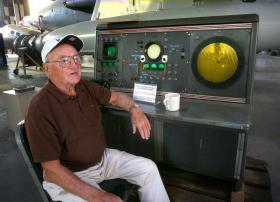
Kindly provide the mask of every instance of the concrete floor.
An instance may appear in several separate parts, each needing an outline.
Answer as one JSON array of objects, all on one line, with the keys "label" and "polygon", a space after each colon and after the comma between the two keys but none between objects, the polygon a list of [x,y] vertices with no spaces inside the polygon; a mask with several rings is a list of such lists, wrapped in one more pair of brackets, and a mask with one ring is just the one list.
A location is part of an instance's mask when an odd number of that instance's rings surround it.
[{"label": "concrete floor", "polygon": [[272,192],[273,202],[280,202],[280,162],[280,114],[279,116],[280,108],[280,57],[273,56],[268,56],[264,54],[259,54],[257,58],[253,95],[252,126],[250,135],[248,139],[247,152],[247,156],[251,156],[261,160],[265,160],[268,165],[271,179]]},{"label": "concrete floor", "polygon": [[[35,186],[16,144],[13,132],[9,130],[7,121],[7,117],[5,105],[3,97],[2,91],[25,85],[32,85],[41,86],[45,83],[47,79],[45,75],[41,73],[40,74],[28,71],[28,74],[33,74],[33,79],[22,79],[12,73],[15,66],[15,62],[17,58],[13,55],[9,55],[8,59],[9,69],[0,71],[0,137],[0,201],[7,202],[15,202],[19,201],[26,202],[38,202],[42,201],[40,196]],[[18,74],[23,74],[21,69]]]},{"label": "concrete floor", "polygon": [[[257,63],[255,71],[255,78],[252,103],[252,125],[250,135],[248,139],[247,156],[253,157],[257,159],[266,161],[270,172],[271,180],[273,202],[280,202],[280,177],[279,173],[280,169],[280,118],[279,114],[280,110],[280,57],[273,57],[262,53],[257,55]],[[16,145],[13,132],[9,131],[7,124],[7,118],[5,106],[3,102],[3,95],[0,93],[0,201],[7,202],[37,202],[41,201],[38,193]],[[42,73],[26,71],[34,76],[30,79],[23,79],[13,74],[13,70],[15,65],[15,59],[12,55],[8,58],[9,64],[9,70],[0,70],[0,92],[6,90],[23,85],[29,85],[42,86],[47,80],[46,76]],[[91,69],[86,69],[83,73],[84,77],[92,77]],[[18,72],[21,76],[22,71]]]}]

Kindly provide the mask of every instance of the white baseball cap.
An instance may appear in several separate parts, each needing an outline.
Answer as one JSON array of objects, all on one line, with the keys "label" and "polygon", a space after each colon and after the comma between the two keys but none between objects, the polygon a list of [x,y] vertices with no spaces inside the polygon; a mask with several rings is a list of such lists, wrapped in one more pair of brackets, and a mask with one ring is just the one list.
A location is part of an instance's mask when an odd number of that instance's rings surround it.
[{"label": "white baseball cap", "polygon": [[61,44],[69,44],[76,48],[78,52],[79,51],[82,49],[83,45],[83,41],[76,36],[74,35],[65,35],[67,36],[59,37],[60,36],[47,40],[44,45],[41,52],[41,57],[44,64],[46,62],[46,58],[49,53],[55,48],[57,47]]}]

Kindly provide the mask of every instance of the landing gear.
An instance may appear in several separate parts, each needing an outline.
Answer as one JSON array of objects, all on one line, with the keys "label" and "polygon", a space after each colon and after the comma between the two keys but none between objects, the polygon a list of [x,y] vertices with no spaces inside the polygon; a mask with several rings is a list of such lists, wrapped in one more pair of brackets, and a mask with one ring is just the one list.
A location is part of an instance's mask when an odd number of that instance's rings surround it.
[{"label": "landing gear", "polygon": [[19,71],[17,68],[13,70],[13,73],[16,75],[18,75]]}]

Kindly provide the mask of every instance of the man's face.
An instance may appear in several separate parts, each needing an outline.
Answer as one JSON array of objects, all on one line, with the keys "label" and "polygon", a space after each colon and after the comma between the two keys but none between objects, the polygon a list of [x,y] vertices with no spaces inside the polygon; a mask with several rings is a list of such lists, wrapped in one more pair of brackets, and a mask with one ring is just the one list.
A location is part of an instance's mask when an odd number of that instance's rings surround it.
[{"label": "man's face", "polygon": [[[68,44],[63,44],[61,45],[50,52],[47,58],[48,63],[46,63],[46,71],[48,74],[49,79],[56,85],[61,86],[61,85],[65,87],[75,85],[80,81],[81,77],[81,65],[76,63],[75,62],[72,56],[73,56],[77,56],[78,54],[77,50],[72,46]],[[71,56],[70,58],[71,64],[64,64],[63,60],[68,57],[69,60],[69,57],[67,56]]]}]

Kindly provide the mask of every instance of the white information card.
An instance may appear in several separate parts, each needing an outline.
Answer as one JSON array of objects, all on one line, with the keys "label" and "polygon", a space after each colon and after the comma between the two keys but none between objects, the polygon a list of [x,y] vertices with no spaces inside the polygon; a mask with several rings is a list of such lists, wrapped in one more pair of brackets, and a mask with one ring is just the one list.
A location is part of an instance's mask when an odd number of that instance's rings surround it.
[{"label": "white information card", "polygon": [[133,99],[136,100],[145,102],[154,103],[155,103],[156,99],[157,85],[155,84],[147,84],[139,83],[135,82],[134,84]]}]

